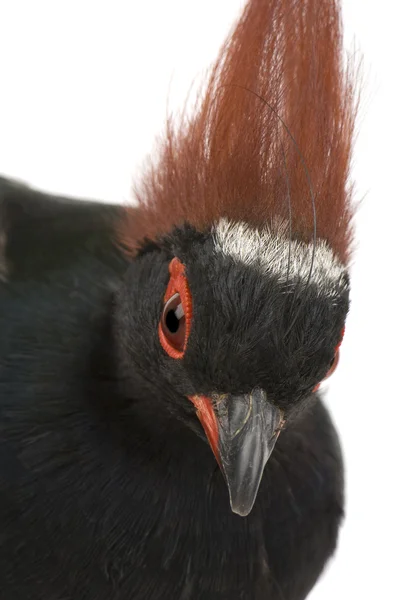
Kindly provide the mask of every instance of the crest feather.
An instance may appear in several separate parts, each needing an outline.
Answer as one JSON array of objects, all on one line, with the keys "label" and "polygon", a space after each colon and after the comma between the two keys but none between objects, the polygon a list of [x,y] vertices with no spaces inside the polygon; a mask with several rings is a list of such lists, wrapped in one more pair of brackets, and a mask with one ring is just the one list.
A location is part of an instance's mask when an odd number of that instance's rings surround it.
[{"label": "crest feather", "polygon": [[170,118],[157,158],[147,169],[134,191],[141,209],[127,213],[120,239],[129,252],[134,253],[143,238],[154,239],[186,221],[200,229],[209,228],[222,217],[258,228],[269,226],[275,220],[290,220],[294,240],[310,242],[314,235],[313,196],[316,210],[316,236],[326,241],[342,262],[347,263],[351,241],[352,191],[348,181],[356,107],[356,97],[352,69],[344,66],[340,1],[334,0],[250,0],[237,24],[222,47],[194,115],[175,124]]}]

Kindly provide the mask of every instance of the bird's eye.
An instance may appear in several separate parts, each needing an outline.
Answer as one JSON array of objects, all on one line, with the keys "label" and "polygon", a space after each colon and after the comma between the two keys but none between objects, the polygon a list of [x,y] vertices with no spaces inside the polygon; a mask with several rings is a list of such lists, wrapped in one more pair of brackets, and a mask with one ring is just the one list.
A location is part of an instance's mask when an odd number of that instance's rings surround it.
[{"label": "bird's eye", "polygon": [[339,360],[339,351],[338,348],[333,359],[330,364],[329,369],[324,379],[326,379],[330,377],[334,372],[337,367]]},{"label": "bird's eye", "polygon": [[[343,339],[345,330],[344,327],[341,333],[340,340],[335,349],[335,353],[333,358],[329,366],[329,368],[323,380],[323,381],[327,379],[333,374],[337,367],[339,360],[339,349]],[[314,387],[312,391],[315,392],[320,388],[321,382]]]},{"label": "bird's eye", "polygon": [[164,298],[164,305],[160,319],[158,332],[160,342],[164,350],[171,358],[178,359],[183,358],[187,345],[190,332],[192,316],[192,299],[187,278],[185,274],[185,268],[178,258],[171,259],[169,267],[170,278]]},{"label": "bird's eye", "polygon": [[185,314],[181,298],[179,293],[176,293],[167,301],[163,309],[161,320],[161,327],[165,337],[171,346],[181,353],[184,349],[186,330],[186,321]]},{"label": "bird's eye", "polygon": [[[334,372],[337,367],[339,360],[339,349],[337,348],[335,355],[330,364],[329,369],[322,381],[324,381],[330,377]],[[320,388],[321,382],[320,382],[313,388],[313,392],[316,392]]]}]

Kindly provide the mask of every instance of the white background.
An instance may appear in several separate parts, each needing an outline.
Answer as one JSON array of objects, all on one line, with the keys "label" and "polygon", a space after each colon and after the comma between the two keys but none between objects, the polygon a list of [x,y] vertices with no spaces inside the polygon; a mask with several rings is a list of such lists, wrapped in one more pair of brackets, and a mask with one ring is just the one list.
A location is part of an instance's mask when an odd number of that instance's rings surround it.
[{"label": "white background", "polygon": [[[0,172],[19,178],[44,189],[74,195],[120,201],[128,200],[131,180],[162,129],[168,97],[170,107],[181,105],[193,80],[199,77],[215,56],[220,43],[243,3],[239,0],[213,0],[67,1],[34,1],[0,0]],[[363,201],[357,215],[357,250],[352,269],[352,303],[339,368],[328,386],[328,403],[341,435],[346,460],[347,482],[347,516],[336,557],[311,595],[311,600],[397,598],[396,577],[398,521],[397,464],[398,450],[396,373],[398,368],[397,285],[397,178],[398,36],[396,27],[397,7],[395,0],[342,0],[348,47],[354,41],[364,57],[365,80],[353,174],[357,182],[357,200]]]}]

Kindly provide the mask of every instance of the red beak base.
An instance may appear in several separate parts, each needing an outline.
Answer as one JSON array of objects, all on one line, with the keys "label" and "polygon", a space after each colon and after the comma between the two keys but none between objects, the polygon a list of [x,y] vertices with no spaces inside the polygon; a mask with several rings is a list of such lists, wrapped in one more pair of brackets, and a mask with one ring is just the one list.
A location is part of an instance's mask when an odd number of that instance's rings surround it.
[{"label": "red beak base", "polygon": [[262,390],[253,390],[252,393],[239,396],[224,394],[215,394],[210,397],[198,395],[188,397],[196,408],[198,417],[206,434],[211,448],[226,480],[229,491],[231,508],[236,513],[242,516],[248,515],[254,504],[262,477],[265,465],[271,454],[283,424],[283,415],[279,408],[269,402],[266,393]]}]

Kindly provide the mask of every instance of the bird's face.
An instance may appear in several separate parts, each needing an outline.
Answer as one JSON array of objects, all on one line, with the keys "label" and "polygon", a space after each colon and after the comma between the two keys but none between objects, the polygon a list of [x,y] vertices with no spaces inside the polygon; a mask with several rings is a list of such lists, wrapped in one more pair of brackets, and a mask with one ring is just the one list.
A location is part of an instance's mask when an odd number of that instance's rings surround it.
[{"label": "bird's face", "polygon": [[147,381],[157,401],[162,401],[172,413],[198,431],[204,432],[228,484],[232,510],[241,515],[247,515],[253,506],[264,468],[286,420],[293,417],[314,394],[320,382],[336,367],[348,305],[348,279],[344,268],[323,241],[315,248],[289,240],[282,229],[273,232],[253,230],[242,224],[232,225],[222,220],[209,233],[200,233],[191,228],[178,230],[157,245],[148,245],[132,263],[119,298],[118,333],[127,367]]}]

